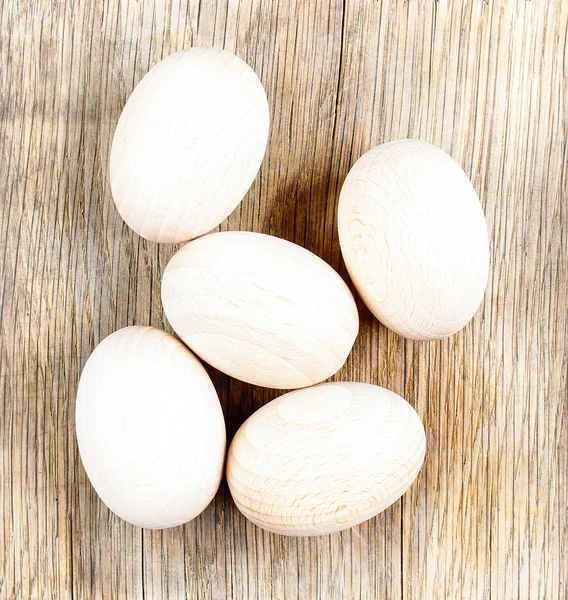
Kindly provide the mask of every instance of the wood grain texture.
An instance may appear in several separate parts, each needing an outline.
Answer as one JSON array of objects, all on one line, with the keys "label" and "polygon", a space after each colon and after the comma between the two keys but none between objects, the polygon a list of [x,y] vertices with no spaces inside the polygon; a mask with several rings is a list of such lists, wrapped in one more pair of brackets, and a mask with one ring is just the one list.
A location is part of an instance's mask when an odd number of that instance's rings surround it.
[{"label": "wood grain texture", "polygon": [[169,262],[162,278],[161,294],[163,309],[168,322],[182,341],[209,365],[241,381],[270,388],[287,389],[311,386],[332,376],[343,367],[357,337],[359,322],[358,310],[353,296],[342,278],[324,261],[301,246],[279,238],[254,232],[230,231],[205,235],[184,245]]},{"label": "wood grain texture", "polygon": [[93,487],[106,506],[127,522],[149,529],[158,529],[174,527],[192,520],[209,506],[218,490],[223,476],[226,451],[226,427],[217,394],[209,376],[196,356],[178,339],[160,329],[140,326],[132,326],[118,330],[103,340],[91,354],[81,374],[76,400],[76,437],[82,465]]},{"label": "wood grain texture", "polygon": [[169,55],[151,69],[138,84],[128,99],[117,124],[109,156],[109,177],[113,199],[121,216],[134,231],[149,241],[165,243],[182,243],[207,233],[222,223],[242,200],[258,173],[267,146],[269,127],[269,109],[266,94],[256,73],[243,61],[232,53],[217,47],[195,46]]},{"label": "wood grain texture", "polygon": [[249,520],[266,530],[277,534],[297,536],[317,536],[346,530],[379,514],[401,497],[413,483],[422,466],[426,448],[425,431],[420,418],[408,402],[393,392],[381,387],[359,382],[330,382],[287,393],[273,400],[253,413],[235,434],[227,454],[226,474],[227,484],[237,507]]},{"label": "wood grain texture", "polygon": [[350,170],[342,186],[338,204],[338,233],[342,257],[352,282],[365,304],[382,324],[403,337],[419,341],[428,341],[445,339],[461,330],[478,311],[487,287],[489,264],[489,243],[486,222],[481,204],[469,179],[456,161],[438,147],[420,140],[402,139],[375,146],[360,157]]},{"label": "wood grain texture", "polygon": [[[331,599],[364,598],[566,599],[568,583],[567,545],[568,459],[566,400],[568,369],[567,271],[568,1],[515,0],[356,0],[185,2],[180,0],[123,2],[5,1],[1,3],[0,184],[0,307],[1,470],[0,485],[0,598],[100,598]],[[405,341],[378,324],[358,300],[362,327],[350,359],[337,377],[382,385],[408,398],[426,424],[428,452],[423,470],[407,495],[380,516],[349,531],[327,537],[298,539],[266,534],[239,515],[224,486],[204,515],[184,527],[161,532],[142,531],[115,518],[96,497],[80,464],[74,434],[74,405],[79,372],[96,343],[116,329],[131,324],[165,326],[160,300],[160,276],[176,247],[147,243],[130,231],[117,214],[110,195],[107,166],[112,135],[122,107],[137,81],[164,55],[194,44],[216,44],[234,52],[254,67],[267,90],[272,122],[267,154],[260,173],[241,206],[219,228],[268,232],[306,246],[346,276],[340,257],[336,226],[337,196],[348,169],[368,147],[394,139],[410,136],[438,144],[460,163],[471,178],[485,208],[490,233],[492,265],[485,302],[471,324],[449,340],[427,344]],[[236,382],[212,371],[228,422],[229,438],[252,411],[280,394]]]}]

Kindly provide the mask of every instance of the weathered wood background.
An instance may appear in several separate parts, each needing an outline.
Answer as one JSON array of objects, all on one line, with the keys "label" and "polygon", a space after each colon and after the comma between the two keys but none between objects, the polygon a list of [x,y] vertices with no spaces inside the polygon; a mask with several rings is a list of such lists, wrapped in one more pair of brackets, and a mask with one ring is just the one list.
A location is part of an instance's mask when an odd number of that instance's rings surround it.
[{"label": "weathered wood background", "polygon": [[[1,471],[0,482],[0,599],[304,599],[566,599],[568,582],[567,468],[568,120],[567,0],[333,0],[127,1],[2,0],[1,9],[0,309]],[[111,514],[92,491],[79,460],[74,433],[74,402],[79,373],[93,347],[108,334],[127,324],[149,324],[167,328],[160,303],[160,276],[175,248],[144,242],[124,225],[112,204],[107,175],[110,142],[120,111],[135,84],[164,54],[196,44],[219,45],[234,51],[253,66],[267,88],[272,118],[269,148],[259,176],[242,204],[220,228],[262,231],[303,244],[345,275],[335,228],[338,191],[350,166],[369,146],[407,136],[437,143],[459,161],[471,177],[485,208],[491,240],[492,267],[485,302],[472,323],[448,341],[427,344],[405,341],[382,327],[359,302],[362,325],[353,353],[338,377],[381,384],[405,396],[423,417],[427,430],[427,461],[414,487],[384,514],[347,532],[326,537],[299,540],[267,534],[244,520],[233,505],[225,484],[205,514],[184,527],[155,533],[130,526]],[[278,394],[213,375],[232,434],[247,415]]]}]

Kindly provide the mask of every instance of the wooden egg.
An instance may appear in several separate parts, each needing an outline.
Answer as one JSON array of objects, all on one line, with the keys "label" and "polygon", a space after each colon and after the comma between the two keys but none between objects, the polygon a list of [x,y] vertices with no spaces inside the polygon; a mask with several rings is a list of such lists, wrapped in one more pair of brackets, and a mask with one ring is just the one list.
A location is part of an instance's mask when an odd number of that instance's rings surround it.
[{"label": "wooden egg", "polygon": [[178,243],[192,239],[213,229],[230,214],[243,198],[257,174],[266,148],[269,125],[269,111],[265,91],[254,71],[243,61],[231,53],[218,48],[195,47],[169,56],[151,69],[135,88],[127,102],[120,117],[113,140],[110,159],[110,178],[113,197],[119,212],[127,224],[142,237],[155,242]]},{"label": "wooden egg", "polygon": [[425,454],[425,433],[421,420],[410,404],[393,392],[371,384],[346,382],[323,384],[283,395],[259,409],[241,426],[230,445],[227,462],[227,479],[232,496],[239,510],[255,524],[274,533],[303,536],[333,533],[356,525],[378,514],[398,499],[410,486],[420,470]]},{"label": "wooden egg", "polygon": [[81,376],[77,395],[76,416],[77,439],[83,464],[93,487],[107,506],[120,517],[133,524],[148,528],[163,528],[176,526],[191,520],[206,508],[218,489],[222,475],[226,442],[224,419],[216,392],[208,375],[199,361],[180,341],[163,331],[149,327],[127,327],[112,334],[100,343],[87,361]]},{"label": "wooden egg", "polygon": [[354,300],[346,284],[328,264],[304,248],[279,238],[257,233],[239,231],[210,234],[190,242],[175,254],[166,268],[162,283],[162,300],[165,313],[172,327],[187,345],[204,360],[218,369],[240,380],[267,387],[282,389],[305,387],[321,381],[334,374],[344,363],[351,349],[358,331],[358,314]]},{"label": "wooden egg", "polygon": [[488,277],[489,249],[487,229],[481,204],[471,183],[457,162],[438,147],[418,140],[402,140],[384,144],[371,149],[358,160],[348,174],[340,194],[338,220],[341,249],[347,268],[355,286],[370,310],[380,321],[400,335],[417,340],[443,339],[458,331],[470,321],[482,301]]}]

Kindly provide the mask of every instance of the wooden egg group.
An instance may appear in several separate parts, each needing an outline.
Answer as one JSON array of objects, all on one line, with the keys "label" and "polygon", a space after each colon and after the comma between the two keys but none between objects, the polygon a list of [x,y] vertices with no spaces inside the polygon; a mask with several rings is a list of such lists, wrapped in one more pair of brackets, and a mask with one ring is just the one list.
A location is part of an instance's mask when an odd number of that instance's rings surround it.
[{"label": "wooden egg group", "polygon": [[[303,536],[337,532],[375,516],[399,498],[415,480],[424,460],[426,440],[423,424],[414,409],[397,394],[377,386],[356,382],[319,383],[336,373],[346,361],[359,331],[359,317],[352,293],[336,271],[308,250],[279,238],[251,232],[210,233],[240,202],[257,174],[267,143],[269,121],[267,97],[254,71],[232,53],[213,48],[194,48],[166,57],[143,78],[127,101],[116,129],[110,157],[111,190],[118,210],[129,226],[147,240],[174,243],[191,240],[173,255],[164,273],[161,292],[165,316],[182,341],[151,327],[127,327],[105,338],[89,357],[80,379],[76,408],[77,439],[82,462],[95,490],[111,510],[130,523],[149,528],[173,527],[195,518],[213,499],[222,478],[226,444],[224,419],[214,386],[196,355],[223,372],[248,383],[278,389],[294,389],[262,407],[241,426],[230,445],[226,469],[228,485],[237,507],[250,521],[273,533]],[[487,280],[489,249],[485,220],[476,192],[459,165],[440,149],[421,141],[403,140],[371,148],[351,169],[340,192],[338,222],[341,251],[354,285],[375,317],[401,335],[418,340],[440,339],[456,332],[470,320],[481,302]]]}]

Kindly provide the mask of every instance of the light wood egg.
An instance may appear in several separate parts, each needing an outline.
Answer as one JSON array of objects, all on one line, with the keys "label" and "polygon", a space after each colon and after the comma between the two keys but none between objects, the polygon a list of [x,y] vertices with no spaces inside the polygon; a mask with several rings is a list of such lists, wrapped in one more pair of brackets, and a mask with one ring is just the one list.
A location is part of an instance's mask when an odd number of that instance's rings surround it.
[{"label": "light wood egg", "polygon": [[176,526],[191,520],[204,510],[214,497],[221,480],[225,455],[226,439],[224,419],[217,395],[209,376],[197,358],[178,340],[166,332],[150,327],[127,327],[108,336],[97,346],[84,367],[78,388],[76,410],[76,431],[81,459],[92,485],[104,503],[121,518],[133,524],[148,528],[164,528]]},{"label": "light wood egg", "polygon": [[324,380],[339,370],[344,363],[352,347],[358,331],[358,313],[352,294],[340,276],[323,260],[300,246],[276,237],[250,232],[235,231],[210,234],[188,243],[173,256],[164,273],[162,284],[162,301],[166,316],[176,333],[202,359],[218,369],[240,380],[262,386],[281,389],[305,387]]},{"label": "light wood egg", "polygon": [[266,148],[269,128],[269,108],[264,88],[254,71],[241,59],[229,52],[218,48],[196,47],[169,55],[151,69],[132,92],[119,119],[112,145],[110,160],[110,178],[112,194],[118,210],[127,224],[142,237],[155,242],[177,243],[187,241],[212,230],[234,210],[249,189],[259,169]]},{"label": "light wood egg", "polygon": [[255,524],[271,532],[287,535],[306,536],[333,533],[356,525],[378,514],[398,499],[414,481],[421,467],[425,454],[425,433],[421,420],[410,404],[396,394],[381,387],[363,383],[342,382],[323,384],[285,394],[259,409],[239,429],[229,448],[226,473],[230,491],[239,510]]},{"label": "light wood egg", "polygon": [[403,336],[418,340],[442,339],[456,333],[469,322],[479,307],[486,288],[489,264],[489,246],[487,228],[481,204],[471,183],[459,164],[438,147],[418,140],[400,140],[375,147],[362,156],[349,172],[340,194],[338,216],[339,237],[343,257],[354,284],[369,309],[386,326]]}]

